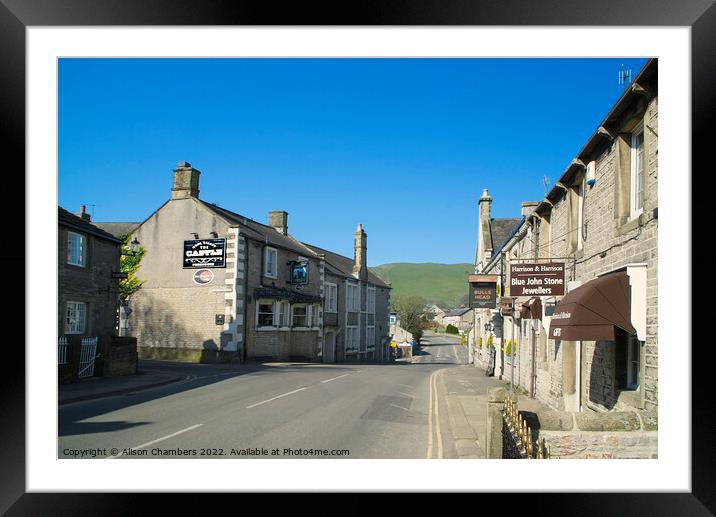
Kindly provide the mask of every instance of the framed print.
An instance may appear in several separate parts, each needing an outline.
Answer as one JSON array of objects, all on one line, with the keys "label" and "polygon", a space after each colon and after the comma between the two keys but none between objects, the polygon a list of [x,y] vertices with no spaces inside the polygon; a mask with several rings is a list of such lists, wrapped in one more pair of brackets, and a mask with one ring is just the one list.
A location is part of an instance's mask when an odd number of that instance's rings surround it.
[{"label": "framed print", "polygon": [[[10,196],[27,200],[24,229],[27,254],[4,259],[13,268],[23,268],[27,301],[25,347],[7,346],[2,511],[9,515],[68,514],[80,504],[84,514],[136,512],[139,499],[133,492],[350,492],[359,507],[359,497],[371,492],[405,492],[408,512],[421,503],[414,492],[464,492],[505,506],[527,503],[527,510],[551,515],[710,515],[716,511],[710,472],[714,459],[708,385],[711,347],[699,343],[692,350],[693,312],[703,304],[691,304],[692,171],[708,171],[706,142],[713,111],[716,8],[709,1],[691,0],[676,10],[666,2],[609,3],[578,1],[537,6],[525,2],[358,4],[351,16],[305,7],[272,12],[256,3],[125,2],[121,10],[107,3],[0,0],[2,131]],[[560,263],[560,291],[579,299],[574,305],[596,310],[574,293],[596,290],[618,274],[613,291],[624,298],[615,316],[607,295],[600,311],[569,328],[575,344],[543,347],[532,334],[550,328],[551,310],[560,300],[534,298],[537,287],[518,292],[510,331],[499,327],[502,349],[492,348],[494,375],[503,374],[514,393],[515,380],[508,368],[559,356],[561,364],[571,363],[575,391],[556,404],[555,414],[575,405],[579,414],[581,395],[594,413],[619,413],[609,424],[649,428],[651,420],[625,415],[624,404],[640,405],[658,414],[658,437],[649,435],[648,453],[637,456],[574,456],[574,460],[502,462],[460,454],[444,459],[437,429],[455,426],[447,403],[438,411],[438,390],[448,394],[451,378],[426,376],[415,394],[398,373],[364,383],[350,393],[390,382],[393,392],[372,396],[361,411],[345,406],[366,429],[420,429],[420,438],[431,441],[428,454],[392,459],[246,458],[207,459],[220,451],[246,451],[241,443],[230,444],[242,427],[212,428],[208,412],[186,420],[187,411],[170,426],[160,423],[162,409],[177,400],[191,400],[189,387],[173,392],[168,380],[156,411],[126,418],[127,407],[153,401],[140,391],[124,390],[106,409],[67,402],[68,433],[60,427],[57,388],[63,365],[75,354],[79,363],[89,342],[70,336],[69,345],[60,340],[53,326],[36,324],[70,302],[89,316],[100,310],[101,300],[62,299],[62,263],[55,269],[54,247],[69,255],[55,232],[60,190],[59,164],[74,152],[73,166],[93,169],[83,177],[102,176],[106,191],[128,195],[126,205],[146,203],[151,209],[104,227],[90,237],[117,243],[116,257],[127,256],[118,246],[120,236],[140,232],[139,243],[158,243],[143,259],[156,272],[178,269],[191,297],[180,299],[172,277],[163,285],[144,284],[155,292],[154,305],[137,303],[131,310],[137,328],[154,317],[155,331],[141,334],[146,342],[196,333],[200,351],[144,349],[142,360],[173,362],[172,381],[215,389],[229,377],[244,394],[251,378],[267,379],[281,368],[333,372],[280,390],[273,386],[225,408],[221,419],[231,413],[256,415],[275,405],[293,416],[304,411],[297,400],[313,390],[325,408],[358,370],[373,358],[384,372],[428,367],[390,369],[391,298],[379,290],[400,284],[395,274],[391,285],[365,257],[392,242],[369,226],[373,239],[357,232],[352,248],[347,224],[345,251],[335,254],[292,236],[311,212],[323,225],[339,219],[343,210],[367,218],[377,204],[361,205],[370,196],[391,207],[386,227],[414,219],[425,210],[438,218],[451,199],[436,199],[436,185],[448,185],[451,174],[427,167],[419,145],[412,148],[411,176],[400,176],[402,188],[387,173],[380,177],[370,171],[371,161],[335,174],[334,181],[313,168],[294,172],[303,179],[292,187],[280,224],[263,223],[219,206],[224,194],[235,188],[236,207],[243,198],[270,199],[281,190],[280,148],[270,151],[273,169],[261,170],[251,182],[244,175],[255,162],[240,156],[221,165],[231,172],[223,179],[192,168],[191,183],[167,172],[154,188],[154,179],[138,182],[130,171],[144,158],[133,155],[153,133],[139,118],[123,127],[108,114],[90,109],[82,138],[68,148],[59,140],[67,108],[59,101],[70,86],[78,100],[95,95],[101,105],[116,105],[125,93],[157,81],[150,100],[126,99],[131,112],[168,120],[166,132],[145,155],[159,156],[189,134],[193,153],[216,144],[211,125],[222,117],[227,129],[242,124],[236,111],[206,104],[173,111],[160,104],[203,71],[229,61],[252,61],[256,73],[271,60],[282,60],[282,69],[266,83],[281,88],[287,98],[301,86],[301,78],[327,82],[333,72],[298,71],[292,63],[332,60],[342,66],[355,61],[422,63],[473,60],[630,59],[637,61],[629,79],[641,79],[602,111],[588,144],[561,152],[575,158],[595,152],[595,164],[570,162],[544,183],[544,199],[517,207],[512,226],[492,227],[492,239],[537,238],[537,215],[564,210],[564,227],[554,224],[554,236],[572,231],[563,244],[571,258],[565,261],[557,250],[513,257],[513,263]],[[609,257],[650,230],[639,221],[657,221],[661,228],[649,251],[634,257],[628,268],[620,262],[590,271],[589,278],[576,278],[576,261],[590,259],[589,237],[613,230],[623,239],[602,251]],[[466,310],[484,311],[500,308],[498,269],[487,267],[500,250],[494,245],[459,280],[460,296],[468,275],[477,282]],[[302,152],[312,122],[334,123],[326,90],[313,86],[314,109],[290,113],[297,125],[283,131],[285,156]],[[488,85],[527,118],[540,100],[526,90],[528,67],[520,74],[486,74],[463,86]],[[425,107],[420,103],[444,95],[436,89],[416,98],[412,111],[396,113],[391,122],[402,125],[374,149],[395,149],[417,136]],[[554,145],[572,137],[537,119],[528,129],[512,120],[512,136],[500,144],[501,161],[509,162],[516,146],[548,135]],[[382,127],[359,126],[359,105],[350,138],[336,129],[323,150],[337,172],[342,166],[342,152]],[[107,91],[80,77],[72,84],[59,81],[62,62],[94,62],[106,67]],[[346,91],[369,92],[372,104],[362,106],[363,113],[388,113],[406,92],[385,101],[386,74],[376,73],[372,90],[343,79]],[[142,458],[142,452],[194,436],[210,451],[202,457]],[[607,383],[585,381],[582,366],[595,369],[605,350],[615,351],[609,382],[630,394],[610,400]],[[271,147],[264,139],[279,106],[262,106],[241,152]],[[589,193],[603,192],[607,148],[616,186],[602,197],[603,225],[583,229],[590,212]],[[100,133],[121,141],[121,153],[106,152],[92,166],[81,163]],[[263,355],[241,343],[274,341],[277,349],[295,338],[297,345],[260,364],[244,360]],[[552,83],[570,90],[576,98],[588,90],[594,78],[554,73]],[[439,231],[414,233],[411,247],[403,246],[409,255],[436,247]],[[115,432],[136,432],[126,446],[129,454],[104,452],[104,439]],[[196,352],[197,362],[220,363],[198,380],[180,361]],[[475,317],[463,329],[490,332],[508,316]],[[457,103],[431,121],[447,133],[464,106]],[[441,72],[452,82],[451,68],[412,72],[411,83],[431,82]],[[588,442],[603,424],[587,417],[573,417]],[[470,190],[476,214],[483,180],[452,185],[455,192]],[[113,351],[101,339],[96,349],[103,360],[94,365],[109,372]],[[202,99],[219,98],[210,81],[191,83]],[[643,192],[657,176],[663,183],[658,189],[660,212]],[[655,96],[648,92],[659,76],[658,127],[642,111],[656,110]],[[85,259],[93,268],[104,252],[94,239]],[[99,435],[97,446],[80,455],[82,439]],[[72,223],[75,234],[92,221],[79,212]],[[158,220],[173,232],[173,244],[164,246]],[[655,345],[643,336],[658,334],[662,358],[646,348]],[[638,264],[649,263],[657,277],[642,278]],[[661,304],[644,310],[637,291]],[[307,256],[313,263],[287,263],[287,254]],[[363,438],[344,429],[345,443],[360,444]],[[133,72],[127,76],[110,68],[122,60]],[[407,195],[407,184],[421,184],[419,199]],[[385,434],[384,449],[406,447]],[[521,360],[516,342],[535,345]],[[537,154],[516,168],[539,168]],[[289,284],[300,284],[302,298],[291,299]],[[602,333],[580,334],[585,326],[599,323]],[[342,426],[339,418],[323,423],[321,431]],[[655,378],[659,390],[636,390]],[[238,371],[220,364],[228,352]],[[331,196],[319,195],[316,185],[329,185]],[[118,309],[115,328],[127,328]],[[474,232],[464,231],[474,253]],[[413,351],[419,364],[427,347]],[[296,332],[286,322],[305,321]],[[524,286],[542,284],[526,275]],[[239,80],[232,84],[236,92],[246,92]],[[237,138],[220,144],[239,148]],[[445,168],[452,157],[447,151],[441,160]],[[450,137],[432,142],[438,150]],[[663,174],[649,168],[657,159]],[[524,380],[524,389],[543,389]],[[554,118],[564,108],[553,103]],[[181,306],[181,317],[172,317],[174,308]],[[376,315],[386,313],[385,329]],[[614,70],[614,82],[627,72]],[[327,296],[336,310],[325,310]],[[101,118],[100,130],[89,130]]]}]

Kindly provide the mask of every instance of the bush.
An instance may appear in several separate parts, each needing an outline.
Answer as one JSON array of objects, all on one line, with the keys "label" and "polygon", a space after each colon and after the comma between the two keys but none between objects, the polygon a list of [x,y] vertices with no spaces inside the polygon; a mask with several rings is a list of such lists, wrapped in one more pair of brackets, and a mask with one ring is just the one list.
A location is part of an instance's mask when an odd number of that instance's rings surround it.
[{"label": "bush", "polygon": [[459,332],[458,328],[450,324],[448,324],[445,330],[446,333],[451,334],[455,334],[455,335],[459,334]]}]

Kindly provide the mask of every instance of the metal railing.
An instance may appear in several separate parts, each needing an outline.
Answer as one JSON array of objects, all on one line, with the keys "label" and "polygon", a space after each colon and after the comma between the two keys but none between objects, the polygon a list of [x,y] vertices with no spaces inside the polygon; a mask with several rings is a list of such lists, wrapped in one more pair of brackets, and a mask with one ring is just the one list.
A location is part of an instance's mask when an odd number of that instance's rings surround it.
[{"label": "metal railing", "polygon": [[61,365],[68,364],[67,355],[68,357],[68,340],[66,336],[61,336],[58,340],[58,364]]},{"label": "metal railing", "polygon": [[519,412],[517,402],[509,398],[505,398],[503,413],[503,426],[502,430],[503,444],[503,458],[522,459],[551,459],[550,447],[546,444],[544,439],[533,440],[532,430]]}]

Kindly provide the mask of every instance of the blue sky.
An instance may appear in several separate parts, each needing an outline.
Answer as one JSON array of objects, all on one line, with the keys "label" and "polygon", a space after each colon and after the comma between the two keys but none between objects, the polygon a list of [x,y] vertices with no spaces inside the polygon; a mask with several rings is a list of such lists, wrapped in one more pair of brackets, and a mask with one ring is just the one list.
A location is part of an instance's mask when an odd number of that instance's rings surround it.
[{"label": "blue sky", "polygon": [[622,63],[636,75],[646,59],[321,59],[61,59],[59,63],[59,205],[75,212],[85,203],[96,221],[143,221],[170,196],[173,166],[186,160],[201,171],[200,197],[266,224],[269,209],[289,211],[289,231],[299,239],[352,257],[354,228],[361,222],[368,235],[368,261],[371,266],[394,262],[473,262],[477,228],[477,201],[483,188],[489,188],[493,200],[493,217],[518,217],[520,202],[544,197],[543,175],[553,184],[624,91],[616,79]]}]

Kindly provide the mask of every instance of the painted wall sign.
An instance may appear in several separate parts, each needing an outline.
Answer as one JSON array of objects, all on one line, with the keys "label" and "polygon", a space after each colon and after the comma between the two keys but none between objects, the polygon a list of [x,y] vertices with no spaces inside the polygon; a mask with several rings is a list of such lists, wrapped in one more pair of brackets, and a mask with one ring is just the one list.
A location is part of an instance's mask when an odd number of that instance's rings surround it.
[{"label": "painted wall sign", "polygon": [[225,268],[225,259],[226,239],[204,239],[202,240],[188,240],[184,241],[183,252],[183,268]]},{"label": "painted wall sign", "polygon": [[308,262],[293,262],[291,265],[291,284],[306,284],[308,281]]},{"label": "painted wall sign", "polygon": [[203,285],[209,284],[213,281],[214,277],[214,273],[209,269],[201,269],[194,272],[193,276],[193,280],[196,284]]},{"label": "painted wall sign", "polygon": [[509,295],[513,297],[518,296],[562,296],[565,292],[565,263],[514,263],[510,265]]}]

